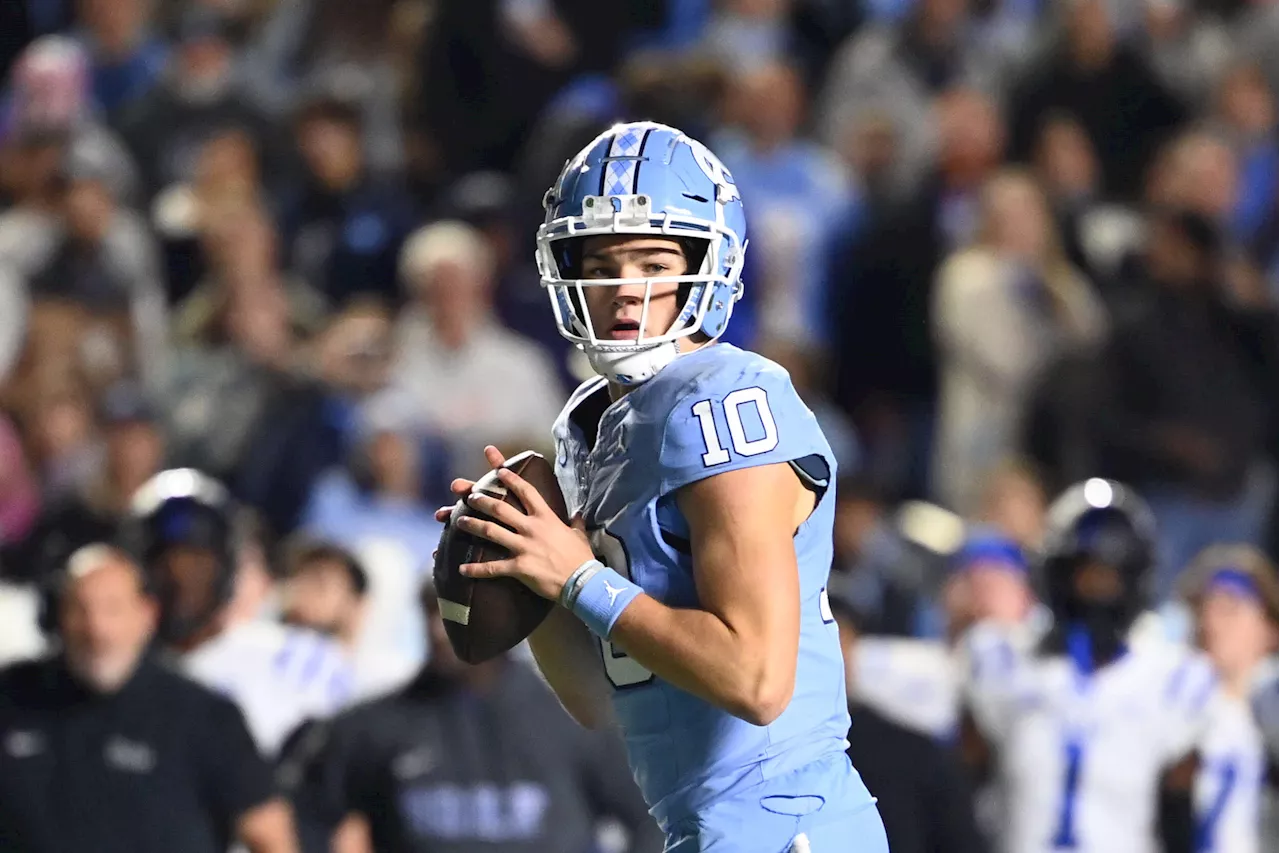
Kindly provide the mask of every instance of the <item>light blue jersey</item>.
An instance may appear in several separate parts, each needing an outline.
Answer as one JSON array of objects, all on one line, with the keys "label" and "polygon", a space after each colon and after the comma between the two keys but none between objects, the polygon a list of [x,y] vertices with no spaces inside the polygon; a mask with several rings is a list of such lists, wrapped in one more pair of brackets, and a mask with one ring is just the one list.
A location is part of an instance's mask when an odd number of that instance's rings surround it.
[{"label": "light blue jersey", "polygon": [[636,778],[655,818],[671,836],[715,809],[756,796],[802,799],[806,809],[836,818],[859,810],[873,802],[844,755],[849,724],[842,654],[825,590],[832,558],[835,461],[813,415],[800,400],[785,370],[764,358],[726,344],[715,344],[679,357],[645,383],[611,405],[604,379],[589,380],[577,390],[556,423],[557,473],[571,510],[583,513],[599,558],[658,600],[672,607],[698,607],[687,523],[676,504],[678,489],[706,477],[753,466],[788,463],[819,498],[813,513],[794,536],[801,591],[801,632],[794,695],[784,712],[768,726],[753,725],[659,679],[610,644],[601,640],[602,658]]}]

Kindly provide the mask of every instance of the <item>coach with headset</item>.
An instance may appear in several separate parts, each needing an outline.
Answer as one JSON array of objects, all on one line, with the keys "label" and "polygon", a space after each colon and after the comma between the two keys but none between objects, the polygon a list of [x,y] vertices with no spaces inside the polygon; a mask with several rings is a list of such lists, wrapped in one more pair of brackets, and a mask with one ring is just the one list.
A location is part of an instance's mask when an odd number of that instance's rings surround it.
[{"label": "coach with headset", "polygon": [[273,792],[270,770],[258,753],[235,705],[170,670],[148,651],[158,612],[139,566],[123,551],[97,543],[77,550],[47,598],[46,624],[61,642],[54,656],[0,669],[0,849],[10,853],[223,853],[237,840],[254,853],[293,853],[297,850],[290,810]]}]

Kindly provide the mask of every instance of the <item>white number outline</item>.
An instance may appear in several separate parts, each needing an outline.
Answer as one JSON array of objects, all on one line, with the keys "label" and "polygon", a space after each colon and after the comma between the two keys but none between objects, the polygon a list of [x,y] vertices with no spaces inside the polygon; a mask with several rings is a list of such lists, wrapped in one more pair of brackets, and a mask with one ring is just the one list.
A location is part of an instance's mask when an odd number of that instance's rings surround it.
[{"label": "white number outline", "polygon": [[[741,456],[750,457],[771,451],[777,447],[779,440],[777,425],[772,414],[766,390],[758,386],[745,387],[727,394],[721,403],[734,452]],[[702,457],[703,467],[712,467],[726,463],[732,458],[729,452],[722,444],[716,427],[711,399],[699,401],[693,405],[692,412],[699,422],[706,450]],[[747,440],[739,408],[753,403],[765,433],[760,439]]]},{"label": "white number outline", "polygon": [[[649,683],[653,678],[653,673],[631,658],[607,640],[601,639],[600,644],[605,674],[615,689],[624,689]],[[589,531],[588,537],[597,559],[630,580],[630,564],[628,552],[622,539],[602,527]]]}]

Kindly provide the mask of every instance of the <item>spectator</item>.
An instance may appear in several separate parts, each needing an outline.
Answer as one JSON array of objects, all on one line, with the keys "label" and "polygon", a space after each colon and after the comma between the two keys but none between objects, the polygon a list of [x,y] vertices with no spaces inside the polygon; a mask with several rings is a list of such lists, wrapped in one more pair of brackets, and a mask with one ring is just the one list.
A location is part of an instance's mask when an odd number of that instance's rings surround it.
[{"label": "spectator", "polygon": [[631,852],[657,851],[661,838],[626,770],[620,745],[612,732],[587,732],[574,725],[533,672],[505,656],[474,666],[465,665],[452,653],[433,591],[425,592],[423,606],[434,655],[412,683],[398,692],[351,710],[298,740],[301,747],[285,766],[288,775],[301,782],[294,797],[310,850],[326,851],[331,833],[335,850],[395,853],[473,850],[482,844],[496,852],[529,850],[588,851],[595,847],[594,828],[605,816],[619,820],[631,836]]},{"label": "spectator", "polygon": [[64,495],[49,494],[37,523],[28,536],[13,541],[4,553],[27,577],[44,578],[62,567],[73,551],[86,544],[113,539],[118,525],[138,488],[162,468],[165,452],[165,440],[159,427],[158,414],[143,391],[136,384],[122,383],[107,390],[99,404],[93,423],[101,433],[101,457],[95,442],[93,468],[84,481]]},{"label": "spectator", "polygon": [[[724,3],[714,12],[703,36],[703,50],[729,68],[735,75],[755,71],[785,61],[790,51],[792,39],[789,16],[792,0],[732,0]],[[757,111],[758,116],[768,111]]]},{"label": "spectator", "polygon": [[302,182],[287,194],[282,222],[291,267],[338,307],[356,293],[374,294],[395,305],[399,295],[396,285],[396,264],[402,242],[413,224],[413,203],[393,177],[378,176],[371,171],[362,139],[361,118],[357,106],[327,94],[307,102],[294,119],[295,140],[305,168]]},{"label": "spectator", "polygon": [[334,317],[307,353],[311,375],[281,377],[281,383],[253,426],[251,443],[244,448],[237,467],[236,479],[238,495],[264,513],[273,531],[283,536],[295,530],[322,475],[348,458],[361,422],[363,409],[386,387],[391,357],[390,315],[378,301],[356,300]]},{"label": "spectator", "polygon": [[826,394],[827,383],[822,373],[825,364],[821,351],[817,347],[798,342],[771,342],[760,347],[760,351],[787,371],[797,392],[813,412],[831,448],[841,475],[853,475],[859,471],[861,453],[857,433],[849,419]]},{"label": "spectator", "polygon": [[6,850],[22,853],[50,850],[153,851],[224,851],[236,839],[254,853],[288,853],[297,849],[289,807],[273,795],[269,769],[257,755],[236,707],[166,669],[146,652],[157,616],[140,569],[122,553],[100,544],[80,549],[67,564],[64,582],[53,603],[62,650],[52,658],[16,664],[0,671],[0,729],[6,749],[0,755],[0,840]]},{"label": "spectator", "polygon": [[58,137],[45,134],[15,132],[6,137],[0,145],[0,178],[4,179],[0,193],[10,204],[0,215],[0,259],[11,272],[22,277],[25,291],[25,279],[47,258],[55,241],[57,226],[57,215],[63,195],[62,167],[66,156],[65,147]]},{"label": "spectator", "polygon": [[1007,171],[990,180],[983,192],[980,237],[973,246],[951,256],[939,270],[932,314],[940,361],[941,385],[931,487],[942,503],[966,516],[975,512],[983,473],[1017,450],[1028,399],[1045,367],[1061,354],[1097,346],[1104,334],[1105,310],[1088,283],[1065,259],[1044,197],[1030,175]]},{"label": "spectator", "polygon": [[1027,553],[1033,553],[1041,546],[1044,524],[1044,515],[1047,505],[1046,490],[1041,478],[1029,462],[1016,458],[1010,458],[997,464],[984,478],[976,521],[993,527],[1014,541]]},{"label": "spectator", "polygon": [[279,281],[265,278],[252,287],[229,289],[219,311],[208,316],[205,328],[194,331],[195,345],[179,350],[170,369],[165,396],[174,460],[224,476],[235,470],[255,437],[254,431],[270,405],[293,383],[288,373],[296,356],[296,343],[290,327],[288,299]]},{"label": "spectator", "polygon": [[857,603],[867,630],[880,635],[911,636],[916,628],[916,617],[919,601],[930,573],[927,557],[905,540],[897,526],[891,500],[864,475],[844,474],[838,482],[834,543],[833,573],[847,577],[845,584],[846,595]]},{"label": "spectator", "polygon": [[412,301],[397,324],[398,350],[394,374],[397,383],[411,394],[424,413],[430,427],[448,439],[455,466],[476,465],[483,457],[481,435],[488,443],[513,444],[544,440],[565,398],[548,358],[533,344],[499,326],[492,314],[493,261],[483,240],[473,228],[457,222],[441,222],[417,231],[406,244],[401,263],[402,277]]},{"label": "spectator", "polygon": [[1011,152],[1024,161],[1031,155],[1033,143],[1046,116],[1056,111],[1070,112],[1080,120],[1100,158],[1106,192],[1127,198],[1137,196],[1145,169],[1159,144],[1185,116],[1184,107],[1158,81],[1143,59],[1131,48],[1119,41],[1111,9],[1104,0],[1074,0],[1064,5],[1065,32],[1056,50],[1018,86],[1012,96],[1011,115],[1012,123]]},{"label": "spectator", "polygon": [[147,95],[159,82],[168,58],[168,47],[151,31],[150,20],[153,3],[148,0],[84,0],[78,7],[78,21],[83,28],[82,37],[91,56],[92,91],[96,101],[113,123],[128,108]]},{"label": "spectator", "polygon": [[244,617],[252,610],[234,599],[238,579],[257,544],[247,540],[244,515],[219,483],[191,469],[173,469],[159,473],[140,490],[124,523],[122,536],[143,558],[148,580],[156,591],[159,605],[158,644],[172,652],[189,677],[232,699],[241,708],[260,753],[274,759],[288,734],[305,720],[329,716],[349,700],[351,687],[350,665],[340,647],[332,640],[302,629]]},{"label": "spectator", "polygon": [[937,170],[908,201],[881,216],[857,238],[834,283],[836,324],[843,334],[836,344],[838,400],[854,414],[867,450],[870,475],[898,494],[921,495],[924,490],[937,379],[930,312],[935,271],[947,253],[969,244],[977,236],[982,189],[998,164],[1003,148],[1004,129],[994,103],[974,91],[950,91],[938,104],[942,151]]},{"label": "spectator", "polygon": [[1274,266],[1276,255],[1276,236],[1271,224],[1275,222],[1277,199],[1276,105],[1260,68],[1243,64],[1231,70],[1225,77],[1217,93],[1217,120],[1234,151],[1239,173],[1239,192],[1228,223],[1230,233],[1236,241],[1247,248],[1254,263],[1261,267]]},{"label": "spectator", "polygon": [[1113,278],[1125,256],[1140,242],[1144,226],[1139,212],[1123,204],[1108,200],[1104,193],[1100,161],[1084,126],[1070,113],[1058,113],[1046,117],[1040,127],[1033,154],[1034,170],[1053,211],[1067,259],[1097,284],[1105,284]]},{"label": "spectator", "polygon": [[[505,327],[537,343],[553,357],[562,382],[577,381],[570,369],[570,360],[578,351],[559,334],[546,288],[541,287],[536,266],[527,263],[526,244],[536,231],[536,225],[524,233],[516,186],[501,173],[483,172],[465,176],[457,181],[450,190],[444,206],[451,216],[477,229],[483,237],[493,260],[495,285],[494,303],[497,316]],[[544,217],[539,209],[538,225]]]},{"label": "spectator", "polygon": [[40,512],[40,496],[37,483],[26,457],[21,437],[10,419],[0,413],[0,548],[22,541],[30,531]]},{"label": "spectator", "polygon": [[187,6],[179,25],[179,41],[166,77],[144,98],[136,102],[118,118],[120,132],[143,171],[145,197],[148,201],[173,184],[192,181],[201,148],[209,139],[229,129],[240,129],[249,135],[261,149],[268,175],[278,166],[279,157],[267,117],[255,103],[252,91],[237,78],[227,22],[220,12],[204,3]]},{"label": "spectator", "polygon": [[48,506],[81,491],[95,477],[102,458],[102,447],[96,421],[91,390],[75,371],[57,372],[50,371],[28,403],[29,407],[24,413],[23,431],[27,436],[31,462],[37,471],[43,500]]},{"label": "spectator", "polygon": [[1238,7],[1228,21],[1233,58],[1238,61],[1250,63],[1263,70],[1267,77],[1270,90],[1274,92],[1280,89],[1280,46],[1270,37],[1270,33],[1280,28],[1280,8],[1269,3],[1254,3]]},{"label": "spectator", "polygon": [[888,116],[899,137],[899,159],[905,167],[903,178],[910,186],[925,177],[939,149],[934,117],[935,99],[950,89],[964,87],[988,88],[994,81],[985,56],[965,36],[969,4],[964,0],[924,0],[911,4],[911,15],[900,25],[873,24],[853,34],[835,56],[817,111],[821,137],[832,147],[838,146],[842,137],[873,114]]},{"label": "spectator", "polygon": [[[837,241],[856,230],[859,202],[855,188],[834,155],[796,136],[803,116],[804,96],[801,79],[794,69],[783,65],[763,63],[737,78],[728,97],[729,128],[712,143],[733,176],[758,225],[752,251],[762,256],[764,274],[755,283],[764,293],[761,309],[764,335],[793,339],[816,337],[825,346],[834,331],[829,322],[828,274]],[[758,109],[763,102],[770,105],[769,110]]]},{"label": "spectator", "polygon": [[206,257],[210,272],[174,310],[174,340],[181,344],[193,344],[202,338],[215,318],[226,311],[235,294],[262,289],[283,293],[288,303],[288,314],[293,336],[302,341],[321,331],[328,307],[323,297],[298,278],[280,269],[278,257],[278,234],[266,210],[259,204],[229,202],[205,211]]},{"label": "spectator", "polygon": [[[407,684],[424,658],[414,659],[400,653],[400,649],[378,643],[377,633],[387,633],[379,624],[383,615],[373,609],[370,574],[354,555],[340,547],[321,541],[304,541],[296,543],[289,557],[282,597],[282,616],[285,623],[309,629],[333,638],[341,645],[351,661],[353,701],[372,699]],[[404,608],[404,597],[395,602]]]},{"label": "spectator", "polygon": [[1156,515],[1161,539],[1157,591],[1168,595],[1176,572],[1201,548],[1215,541],[1257,541],[1262,519],[1262,498],[1251,489],[1250,468],[1258,452],[1263,415],[1256,390],[1251,384],[1235,316],[1223,300],[1218,264],[1220,245],[1213,224],[1199,214],[1167,211],[1154,217],[1144,254],[1131,286],[1134,297],[1122,310],[1102,358],[1106,390],[1094,395],[1102,469],[1130,479],[1146,495]]},{"label": "spectator", "polygon": [[103,161],[109,164],[107,171],[113,194],[126,204],[133,202],[137,191],[137,170],[122,142],[102,123],[94,102],[87,53],[83,46],[71,37],[46,34],[25,48],[15,69],[0,125],[10,136],[44,140],[53,147],[72,150],[99,152]]},{"label": "spectator", "polygon": [[[936,740],[892,720],[860,700],[850,698],[851,725],[848,752],[873,795],[883,819],[888,840],[894,853],[936,853],[943,850],[958,853],[979,853],[987,849],[974,822],[972,793],[957,758]],[[858,696],[859,681],[866,676],[857,664],[862,655],[856,605],[835,593],[831,599],[845,657],[849,696]]]},{"label": "spectator", "polygon": [[358,555],[369,573],[368,618],[363,639],[368,647],[395,659],[405,659],[416,665],[425,659],[424,634],[418,609],[409,605],[430,567],[429,558],[439,539],[441,527],[424,501],[433,444],[419,431],[411,402],[390,391],[366,406],[347,466],[328,472],[316,485],[301,526],[318,537],[339,543]]},{"label": "spectator", "polygon": [[152,225],[161,241],[165,261],[168,297],[172,305],[179,305],[203,279],[212,274],[214,247],[219,231],[218,227],[230,213],[266,204],[269,200],[260,179],[261,165],[256,143],[245,131],[233,127],[215,132],[201,145],[190,182],[172,183],[153,200],[151,210]]},{"label": "spectator", "polygon": [[355,5],[335,0],[313,0],[301,3],[279,4],[272,6],[246,53],[244,65],[274,113],[283,114],[318,89],[341,90],[345,98],[359,105],[369,167],[380,174],[399,173],[404,160],[400,105],[404,94],[393,51],[392,36],[394,3],[383,0]]},{"label": "spectator", "polygon": [[1276,650],[1277,599],[1275,567],[1251,546],[1215,546],[1198,555],[1179,580],[1180,593],[1195,610],[1195,643],[1211,657],[1219,677],[1213,708],[1213,718],[1200,745],[1199,773],[1195,788],[1199,843],[1206,848],[1256,850],[1261,822],[1260,795],[1275,759],[1266,745],[1250,705],[1259,677]]},{"label": "spectator", "polygon": [[66,300],[80,305],[108,331],[100,345],[110,349],[95,354],[98,364],[115,364],[119,375],[139,377],[154,389],[161,385],[167,352],[167,316],[156,246],[144,222],[121,205],[111,190],[110,163],[90,153],[71,150],[62,172],[65,184],[61,207],[61,223],[50,256],[31,276],[30,287],[34,300]]},{"label": "spectator", "polygon": [[516,0],[509,2],[445,5],[421,47],[415,76],[433,82],[424,89],[418,124],[437,144],[445,166],[456,175],[479,169],[509,169],[542,108],[574,75],[610,72],[625,54],[625,43],[634,33],[637,19],[652,18],[657,7],[652,4],[600,3],[592,0]]},{"label": "spectator", "polygon": [[1171,3],[1146,3],[1140,7],[1141,20],[1137,40],[1144,58],[1163,85],[1186,103],[1198,106],[1207,102],[1229,59],[1232,51],[1230,32],[1218,15],[1201,13],[1193,4]]}]

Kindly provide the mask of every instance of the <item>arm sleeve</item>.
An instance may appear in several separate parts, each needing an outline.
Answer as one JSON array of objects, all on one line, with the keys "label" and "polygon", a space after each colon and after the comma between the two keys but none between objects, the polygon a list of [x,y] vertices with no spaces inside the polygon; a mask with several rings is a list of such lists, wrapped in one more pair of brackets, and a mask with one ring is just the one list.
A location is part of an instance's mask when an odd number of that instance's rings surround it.
[{"label": "arm sleeve", "polygon": [[207,731],[196,745],[204,773],[206,791],[218,816],[230,826],[247,811],[272,799],[276,793],[269,764],[259,753],[239,709],[227,699],[211,696],[207,720]]},{"label": "arm sleeve", "polygon": [[1166,765],[1170,767],[1185,759],[1199,744],[1210,725],[1218,682],[1212,665],[1204,658],[1197,654],[1190,655],[1175,668],[1166,684],[1162,686],[1167,707],[1159,734],[1162,756]]},{"label": "arm sleeve", "polygon": [[704,478],[739,469],[788,462],[815,455],[823,457],[828,480],[834,476],[834,463],[813,413],[801,401],[785,371],[773,365],[740,369],[727,365],[687,385],[667,417],[660,440],[659,460],[662,494],[667,494]]}]

